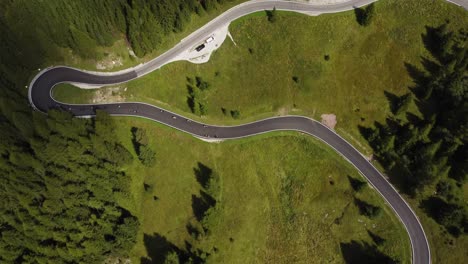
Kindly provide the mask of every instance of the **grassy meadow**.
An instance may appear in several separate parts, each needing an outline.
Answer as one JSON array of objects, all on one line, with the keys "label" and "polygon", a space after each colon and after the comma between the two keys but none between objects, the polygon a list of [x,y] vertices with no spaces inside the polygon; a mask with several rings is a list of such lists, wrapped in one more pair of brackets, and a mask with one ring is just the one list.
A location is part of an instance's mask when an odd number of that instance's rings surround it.
[{"label": "grassy meadow", "polygon": [[[352,241],[373,245],[385,254],[404,263],[410,263],[411,257],[409,239],[402,225],[380,196],[368,185],[358,192],[353,190],[348,177],[363,180],[356,170],[342,158],[319,141],[296,133],[274,133],[216,144],[208,144],[185,134],[147,120],[127,118],[117,118],[120,127],[116,134],[129,142],[124,142],[131,150],[130,131],[133,126],[145,128],[150,138],[150,146],[157,151],[157,161],[153,168],[145,168],[136,161],[128,170],[131,176],[134,196],[130,208],[139,218],[142,224],[141,231],[133,256],[135,262],[146,256],[152,256],[153,260],[163,258],[156,253],[164,254],[164,250],[154,251],[165,247],[169,244],[180,249],[186,249],[186,242],[211,254],[208,263],[288,263],[293,260],[297,263],[343,263],[342,248]],[[199,163],[210,168],[219,179],[219,193],[215,212],[210,217],[208,223],[209,231],[196,238],[189,233],[188,226],[200,227],[193,204],[193,195],[199,195],[202,188],[195,175]],[[383,208],[382,215],[372,219],[360,214],[354,202],[354,197]],[[386,240],[376,247],[369,231]],[[145,191],[144,184],[155,187]]]},{"label": "grassy meadow", "polygon": [[[177,247],[183,248],[185,241],[211,252],[213,263],[225,262],[229,263],[282,262],[343,262],[339,244],[353,240],[371,242],[367,230],[376,223],[375,232],[387,240],[379,249],[403,262],[410,262],[409,243],[406,234],[390,209],[385,206],[384,215],[372,221],[360,215],[352,202],[353,194],[383,206],[382,199],[368,186],[362,193],[354,194],[346,176],[359,177],[354,169],[341,158],[317,141],[291,133],[279,133],[218,144],[207,144],[149,121],[121,118],[122,129],[119,133],[129,133],[131,125],[143,126],[154,135],[152,143],[157,151],[158,162],[152,171],[137,165],[129,168],[134,176],[136,209],[143,223],[139,242],[134,251],[135,260],[148,254],[145,245],[151,245],[151,235],[158,234]],[[322,114],[336,114],[338,123],[335,130],[367,155],[373,152],[359,131],[358,126],[370,126],[376,121],[382,122],[391,111],[385,92],[401,95],[408,91],[413,82],[406,68],[408,64],[421,68],[421,56],[427,56],[421,37],[427,26],[437,26],[449,20],[449,27],[456,29],[468,26],[466,11],[442,0],[433,1],[383,0],[376,3],[376,16],[369,27],[358,26],[353,11],[349,12],[311,17],[292,13],[280,12],[275,23],[268,22],[264,13],[257,13],[234,22],[229,28],[236,44],[227,39],[219,50],[214,53],[209,63],[198,65],[182,62],[173,63],[144,77],[119,86],[118,93],[127,101],[141,101],[151,103],[205,122],[221,124],[236,124],[276,115],[303,114],[319,120]],[[190,198],[201,190],[193,174],[198,161],[203,163],[220,176],[221,184],[220,206],[209,235],[197,240],[187,232],[187,223],[195,224]],[[426,216],[418,206],[418,201],[409,199],[423,224],[430,241],[434,263],[461,263],[465,259],[468,240],[465,235],[457,239],[451,237],[433,220]],[[197,75],[210,84],[210,88],[200,93],[200,100],[207,105],[207,114],[201,117],[191,113],[187,101],[189,95],[187,78],[194,79]],[[54,96],[61,101],[77,103],[88,102],[94,98],[96,91],[80,89],[60,84],[54,90]],[[223,109],[241,111],[239,120],[223,113]],[[154,191],[149,194],[142,189],[145,181],[154,185]],[[293,190],[293,195],[282,189],[285,180]],[[189,27],[193,30],[208,20],[200,20]],[[166,48],[177,42],[179,35],[168,41]],[[334,220],[343,214],[341,225],[334,224]],[[294,221],[285,220],[292,213]],[[213,253],[213,245],[217,246],[217,252]]]},{"label": "grassy meadow", "polygon": [[[382,121],[390,111],[385,92],[401,95],[407,92],[412,83],[405,64],[420,65],[420,56],[426,54],[421,38],[426,26],[436,26],[448,20],[455,29],[468,24],[468,18],[462,9],[444,1],[396,1],[377,1],[375,18],[370,26],[364,27],[358,25],[353,11],[311,17],[293,13],[281,12],[275,24],[268,22],[264,13],[259,13],[239,19],[229,27],[236,44],[227,39],[221,48],[214,53],[209,63],[197,65],[186,62],[175,62],[144,77],[122,85],[120,94],[128,101],[142,101],[162,106],[183,114],[189,113],[187,78],[201,77],[210,84],[209,90],[200,93],[200,100],[206,104],[208,111],[201,119],[211,123],[234,124],[269,116],[289,114],[303,114],[320,120],[321,114],[332,113],[338,117],[337,131],[369,155],[370,149],[358,130],[358,125],[369,126],[375,121]],[[54,90],[57,98],[64,101],[85,102],[92,96],[93,91],[74,91],[70,93],[62,90],[74,90],[64,86],[59,86]],[[224,114],[222,108],[229,110],[239,110],[241,114],[239,120],[233,120],[229,114]],[[329,60],[324,59],[328,54]]]}]

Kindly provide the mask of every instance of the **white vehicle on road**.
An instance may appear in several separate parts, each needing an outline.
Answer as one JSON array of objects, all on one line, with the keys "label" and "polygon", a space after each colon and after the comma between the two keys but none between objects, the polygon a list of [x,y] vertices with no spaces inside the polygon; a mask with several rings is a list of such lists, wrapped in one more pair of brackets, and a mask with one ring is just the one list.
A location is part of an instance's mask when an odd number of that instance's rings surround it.
[{"label": "white vehicle on road", "polygon": [[213,38],[215,37],[211,36],[205,40],[205,44],[206,42],[207,44],[213,41],[215,39]]}]

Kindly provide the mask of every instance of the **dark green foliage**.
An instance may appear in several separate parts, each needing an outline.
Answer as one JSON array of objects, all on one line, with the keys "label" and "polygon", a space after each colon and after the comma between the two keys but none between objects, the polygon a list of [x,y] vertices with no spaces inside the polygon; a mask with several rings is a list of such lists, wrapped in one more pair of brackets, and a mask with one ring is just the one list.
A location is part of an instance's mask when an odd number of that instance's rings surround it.
[{"label": "dark green foliage", "polygon": [[156,233],[152,235],[144,234],[143,240],[148,253],[148,257],[144,257],[140,259],[140,264],[153,264],[158,263],[158,264],[197,263],[205,263],[201,257],[203,251],[193,248],[191,244],[186,241],[185,244],[185,249],[178,247],[172,243],[165,237]]},{"label": "dark green foliage", "polygon": [[433,28],[431,27],[427,27],[426,33],[423,37],[423,40],[426,47],[431,53],[433,56],[439,60],[444,61],[450,56],[451,50],[454,40],[454,33],[448,30],[448,24],[443,24],[438,27]]},{"label": "dark green foliage", "polygon": [[199,107],[199,112],[201,116],[206,115],[207,111],[207,109],[206,105],[202,103],[198,103]]},{"label": "dark green foliage", "polygon": [[209,89],[210,85],[210,84],[202,79],[202,77],[197,76],[195,77],[196,83],[196,87],[200,89],[202,91]]},{"label": "dark green foliage", "polygon": [[208,90],[210,87],[209,83],[203,80],[201,76],[196,76],[195,81],[191,78],[187,76],[187,88],[188,92],[187,103],[192,113],[202,116],[202,115],[206,115],[208,110],[207,106],[202,97],[203,95],[203,91]]},{"label": "dark green foliage", "polygon": [[268,21],[272,23],[276,22],[277,18],[277,14],[276,7],[274,7],[273,10],[266,10],[266,13]]},{"label": "dark green foliage", "polygon": [[361,214],[366,216],[370,218],[374,218],[380,216],[382,213],[382,208],[373,205],[359,199],[355,198],[355,201],[354,201],[359,210]]},{"label": "dark green foliage", "polygon": [[96,58],[97,54],[95,50],[96,44],[96,42],[92,39],[85,33],[79,30],[77,30],[74,26],[70,26],[70,42],[69,46],[74,50],[75,50],[78,55],[84,58]]},{"label": "dark green foliage", "polygon": [[149,167],[153,166],[156,160],[156,153],[148,146],[149,142],[149,139],[146,133],[146,130],[139,128],[133,127],[131,131],[132,133],[132,142],[134,146],[135,152],[136,152],[141,163],[146,166]]},{"label": "dark green foliage", "polygon": [[[3,17],[5,26],[15,32],[21,32],[22,36],[18,39],[21,51],[32,50],[34,45],[30,45],[32,48],[22,47],[28,41],[41,47],[40,49],[49,47],[52,53],[54,49],[53,44],[62,47],[70,47],[81,56],[90,57],[94,54],[96,44],[108,46],[112,44],[114,39],[114,32],[125,30],[125,23],[123,15],[123,6],[126,2],[122,0],[112,1],[113,0],[94,1],[90,0],[70,1],[60,1],[56,0],[44,1],[30,1],[21,0],[17,1],[11,1],[3,7],[3,14],[9,14]],[[35,56],[44,56],[47,51],[38,54]],[[9,36],[8,40],[13,40]]]},{"label": "dark green foliage", "polygon": [[152,166],[155,162],[156,158],[156,153],[149,147],[145,145],[141,145],[139,149],[139,156],[138,156],[143,165],[147,166],[148,167]]},{"label": "dark green foliage", "polygon": [[367,182],[362,180],[353,178],[350,176],[348,176],[349,181],[354,191],[358,192],[362,190],[367,184]]},{"label": "dark green foliage", "polygon": [[216,7],[216,0],[201,0],[201,3],[204,9],[208,12],[209,12],[215,9]]},{"label": "dark green foliage", "polygon": [[436,187],[436,192],[438,196],[444,199],[449,202],[461,202],[462,192],[461,188],[457,186],[456,182],[454,180],[450,179],[446,179],[439,182]]},{"label": "dark green foliage", "polygon": [[176,252],[174,251],[172,251],[167,254],[165,259],[164,264],[179,264],[180,262],[179,263],[179,258]]},{"label": "dark green foliage", "polygon": [[161,42],[161,38],[163,33],[163,29],[161,29],[161,24],[157,22],[155,17],[151,12],[148,6],[138,3],[141,1],[132,1],[132,6],[126,6],[127,20],[127,37],[136,55],[140,57],[150,52]]},{"label": "dark green foliage", "polygon": [[[464,202],[463,186],[467,179],[468,154],[466,143],[468,139],[467,127],[468,121],[468,82],[466,77],[468,64],[467,41],[467,34],[463,31],[455,33],[448,30],[446,24],[435,28],[427,27],[427,32],[423,37],[424,44],[433,57],[421,59],[425,71],[418,70],[415,66],[406,65],[410,73],[415,79],[416,86],[411,88],[412,93],[399,97],[386,93],[393,108],[395,116],[388,117],[386,124],[376,123],[375,129],[362,129],[363,133],[374,149],[376,156],[389,172],[391,179],[395,181],[404,192],[413,195],[431,193],[435,194],[424,198],[421,204],[427,214],[454,236],[458,236],[467,232],[468,211]],[[412,100],[413,96],[416,100],[416,104],[423,115],[419,117],[407,112],[408,106]],[[400,120],[404,112],[407,120]],[[429,188],[428,192],[422,191]]]},{"label": "dark green foliage", "polygon": [[24,114],[23,118],[31,124],[31,130],[26,133],[22,132],[4,115],[5,109],[1,108],[0,128],[2,132],[0,168],[0,203],[0,262],[7,263],[43,262],[48,263],[98,263],[110,255],[126,256],[135,242],[138,225],[138,220],[116,202],[116,196],[128,195],[128,177],[121,168],[128,162],[127,158],[118,158],[103,152],[111,145],[112,151],[124,157],[127,151],[114,137],[106,138],[99,136],[111,133],[112,124],[101,112],[94,121],[86,119],[77,119],[65,112],[51,111],[48,116],[37,114],[33,116]]},{"label": "dark green foliage", "polygon": [[[419,73],[419,79],[414,82],[420,84],[412,89],[413,94],[407,94],[399,98],[392,95],[387,95],[394,106],[394,114],[400,116],[405,112],[407,116],[407,122],[395,117],[389,117],[386,124],[376,124],[376,128],[363,132],[373,147],[377,157],[390,170],[397,167],[401,184],[408,193],[414,194],[428,186],[448,176],[462,183],[466,178],[468,157],[466,147],[467,136],[466,129],[468,122],[468,89],[466,74],[468,59],[465,46],[467,41],[465,32],[461,32],[457,34],[447,31],[445,25],[434,29],[429,28],[425,38],[426,46],[437,60],[436,62],[424,57],[423,62],[426,72]],[[407,112],[408,107],[414,97],[418,99],[417,105],[423,114],[422,119]],[[412,65],[407,67],[412,72],[416,71]]]},{"label": "dark green foliage", "polygon": [[395,106],[394,114],[398,116],[399,115],[406,112],[408,109],[410,105],[413,100],[413,97],[411,93],[407,93],[399,98],[398,101]]},{"label": "dark green foliage", "polygon": [[144,187],[143,185],[145,192],[152,194],[151,193],[153,192],[154,188],[154,186],[150,184],[144,183]]},{"label": "dark green foliage", "polygon": [[[211,213],[210,209],[214,207],[216,204],[216,200],[212,197],[206,192],[204,191],[200,191],[200,196],[192,195],[192,206],[193,212],[196,218],[199,222],[202,222],[205,217]],[[206,227],[205,230],[206,232]]]},{"label": "dark green foliage", "polygon": [[[128,196],[129,175],[125,175],[125,167],[132,162],[132,154],[115,138],[115,126],[110,118],[103,112],[98,112],[96,120],[72,118],[67,112],[51,111],[48,116],[32,111],[28,106],[24,87],[39,68],[62,61],[60,48],[70,48],[77,56],[98,59],[97,46],[111,46],[121,33],[125,34],[137,55],[141,56],[155,49],[165,35],[175,31],[180,31],[189,20],[192,12],[203,13],[200,3],[195,0],[162,0],[158,1],[140,0],[56,0],[38,1],[17,0],[1,2],[0,31],[0,115],[0,215],[0,263],[101,263],[109,256],[127,257],[134,244],[139,223],[137,219],[116,201]],[[138,133],[137,141],[142,143],[139,157],[145,165],[154,164],[154,152],[147,148],[144,137]],[[195,254],[192,259],[200,259]]]},{"label": "dark green foliage", "polygon": [[360,26],[367,26],[371,23],[375,13],[375,7],[373,3],[364,8],[356,8],[355,11],[356,19]]},{"label": "dark green foliage", "polygon": [[240,111],[238,110],[231,110],[230,113],[232,117],[232,118],[237,119],[240,117]]},{"label": "dark green foliage", "polygon": [[218,175],[214,174],[212,169],[208,167],[202,163],[198,162],[197,164],[197,168],[194,168],[194,173],[197,180],[202,187],[206,190],[207,194],[208,194],[215,199],[217,199],[217,197],[220,191],[219,190],[219,179]]},{"label": "dark green foliage", "polygon": [[54,60],[56,46],[70,48],[80,56],[87,58],[97,58],[96,46],[111,46],[119,34],[125,34],[137,56],[142,56],[154,50],[160,44],[163,37],[169,33],[182,31],[191,18],[193,11],[200,15],[202,9],[210,11],[216,8],[216,0],[205,0],[200,2],[195,0],[160,0],[156,1],[146,0],[103,0],[99,1],[91,0],[59,0],[37,1],[19,0],[15,1],[6,1],[2,6],[2,12],[1,23],[2,31],[9,31],[8,35],[1,32],[2,40],[8,39],[13,40],[10,35],[21,34],[18,48],[23,52],[19,55],[26,60],[30,54],[33,61],[40,61],[40,57],[47,56]]},{"label": "dark green foliage", "polygon": [[201,234],[208,234],[213,223],[213,219],[216,218],[217,205],[219,201],[219,197],[221,192],[220,189],[219,176],[210,168],[202,163],[198,162],[197,166],[194,170],[195,177],[200,184],[203,189],[204,190],[200,190],[200,195],[198,196],[192,195],[192,208],[195,216],[202,228],[203,232],[198,231],[195,227],[191,226],[189,232],[196,237],[200,237]]},{"label": "dark green foliage", "polygon": [[198,105],[196,101],[198,95],[196,91],[191,85],[187,85],[188,94],[187,99],[187,104],[189,108],[192,113],[197,114],[199,113]]},{"label": "dark green foliage", "polygon": [[385,244],[386,241],[387,240],[378,235],[374,233],[369,230],[367,230],[368,233],[372,240],[377,246],[381,246]]},{"label": "dark green foliage", "polygon": [[375,247],[363,241],[360,242],[353,240],[348,243],[340,243],[340,247],[344,260],[346,264],[377,264],[375,263],[384,264],[392,264],[399,262],[393,259],[381,252]]},{"label": "dark green foliage", "polygon": [[456,203],[448,202],[441,198],[434,196],[422,201],[422,206],[425,210],[427,214],[431,216],[437,222],[445,227],[449,233],[456,237],[468,233],[468,214],[466,208],[463,208],[467,205],[461,205]]}]

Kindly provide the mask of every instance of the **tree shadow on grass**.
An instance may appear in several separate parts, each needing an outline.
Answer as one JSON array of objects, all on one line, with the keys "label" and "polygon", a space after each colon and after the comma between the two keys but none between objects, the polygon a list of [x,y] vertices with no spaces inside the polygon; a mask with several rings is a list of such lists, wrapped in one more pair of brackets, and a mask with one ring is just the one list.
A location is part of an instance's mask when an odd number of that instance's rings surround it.
[{"label": "tree shadow on grass", "polygon": [[400,101],[400,97],[396,95],[393,93],[386,91],[384,91],[384,95],[385,95],[390,105],[390,109],[392,113],[395,113],[397,109],[397,107]]},{"label": "tree shadow on grass", "polygon": [[187,99],[187,104],[189,108],[192,113],[195,113],[195,102],[194,89],[191,85],[187,85],[187,90],[188,94]]},{"label": "tree shadow on grass", "polygon": [[421,35],[421,37],[426,49],[439,61],[442,62],[446,59],[444,55],[444,49],[447,45],[452,36],[453,33],[449,33],[448,35],[444,35],[447,31],[447,22],[437,27],[426,26],[426,33]]},{"label": "tree shadow on grass", "polygon": [[358,129],[362,136],[368,141],[370,141],[370,139],[374,131],[374,129],[370,127],[366,127],[359,125],[358,124]]},{"label": "tree shadow on grass", "polygon": [[[445,200],[439,197],[431,196],[421,202],[420,206],[425,212],[428,215],[441,225],[443,225],[450,234],[455,237],[459,237],[467,227],[464,226],[468,225],[468,222],[464,213],[464,208],[458,204],[445,202]],[[466,235],[467,231],[464,231]]]},{"label": "tree shadow on grass", "polygon": [[414,85],[409,87],[410,91],[414,94],[415,94],[417,98],[422,98],[425,93],[426,88],[429,81],[429,79],[426,73],[425,72],[414,65],[405,62],[404,65],[406,69],[414,84]]},{"label": "tree shadow on grass", "polygon": [[167,255],[171,252],[176,252],[178,256],[183,255],[183,251],[169,241],[163,236],[159,234],[155,233],[152,235],[144,234],[144,243],[147,251],[148,257],[141,257],[141,264],[161,264],[165,262]]},{"label": "tree shadow on grass", "polygon": [[206,189],[207,187],[208,189],[209,182],[212,176],[213,171],[212,170],[212,169],[205,165],[200,162],[197,163],[197,168],[194,168],[194,172],[197,180],[202,187]]},{"label": "tree shadow on grass", "polygon": [[186,226],[187,231],[193,238],[198,239],[201,234],[200,230],[196,227],[190,223],[189,222]]},{"label": "tree shadow on grass", "polygon": [[348,175],[349,176],[347,176],[351,186],[352,187],[354,191],[358,192],[364,188],[367,184],[367,182],[359,179],[354,178]]},{"label": "tree shadow on grass", "polygon": [[136,136],[135,136],[138,130],[138,128],[133,126],[131,129],[132,137],[132,144],[136,153],[137,153],[137,155],[141,154],[139,153],[139,149],[140,145],[136,139]]},{"label": "tree shadow on grass", "polygon": [[355,198],[354,201],[355,204],[358,208],[360,212],[360,214],[364,215],[370,218],[374,218],[380,216],[382,213],[382,209],[378,206],[373,205],[362,200]]},{"label": "tree shadow on grass", "polygon": [[399,166],[398,162],[396,165],[391,168],[388,172],[389,178],[391,183],[398,187],[398,189],[405,193],[410,195],[414,195],[414,189],[411,189],[411,184],[409,180],[411,177],[410,173],[407,170],[404,166]]},{"label": "tree shadow on grass", "polygon": [[193,247],[189,242],[185,241],[185,249],[181,249],[169,241],[168,241],[166,237],[160,235],[160,234],[155,233],[152,235],[144,234],[144,242],[148,257],[143,257],[139,260],[141,264],[161,264],[168,263],[167,259],[169,255],[175,253],[180,263],[187,263],[198,264],[205,263],[204,259],[200,256],[207,256],[210,254],[199,249]]},{"label": "tree shadow on grass", "polygon": [[356,22],[360,25],[364,25],[364,21],[366,16],[366,13],[364,8],[355,8],[354,10]]},{"label": "tree shadow on grass", "polygon": [[200,191],[200,196],[192,195],[192,209],[195,216],[198,221],[200,221],[204,218],[205,214],[210,208],[215,206],[216,204],[216,200],[204,191]]},{"label": "tree shadow on grass", "polygon": [[374,243],[378,246],[379,246],[383,245],[386,241],[387,240],[374,233],[369,230],[367,230],[368,235],[369,235]]},{"label": "tree shadow on grass", "polygon": [[340,247],[344,260],[346,264],[393,264],[398,262],[378,250],[376,247],[371,245],[366,242],[362,241],[358,242],[358,241],[353,240],[348,243],[340,243]]}]

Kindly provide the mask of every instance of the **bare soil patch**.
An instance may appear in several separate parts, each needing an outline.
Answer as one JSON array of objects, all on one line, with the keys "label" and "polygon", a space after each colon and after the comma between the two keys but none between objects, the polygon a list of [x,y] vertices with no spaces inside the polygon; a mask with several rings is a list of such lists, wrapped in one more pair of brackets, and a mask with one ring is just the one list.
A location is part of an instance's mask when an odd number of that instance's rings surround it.
[{"label": "bare soil patch", "polygon": [[322,114],[321,117],[322,118],[321,123],[328,127],[328,128],[333,129],[334,129],[337,123],[336,116],[335,114]]},{"label": "bare soil patch", "polygon": [[117,87],[107,88],[97,89],[92,99],[92,103],[100,103],[117,102],[121,102],[125,101],[125,97],[122,94],[123,91],[125,91],[125,88],[119,86]]}]

